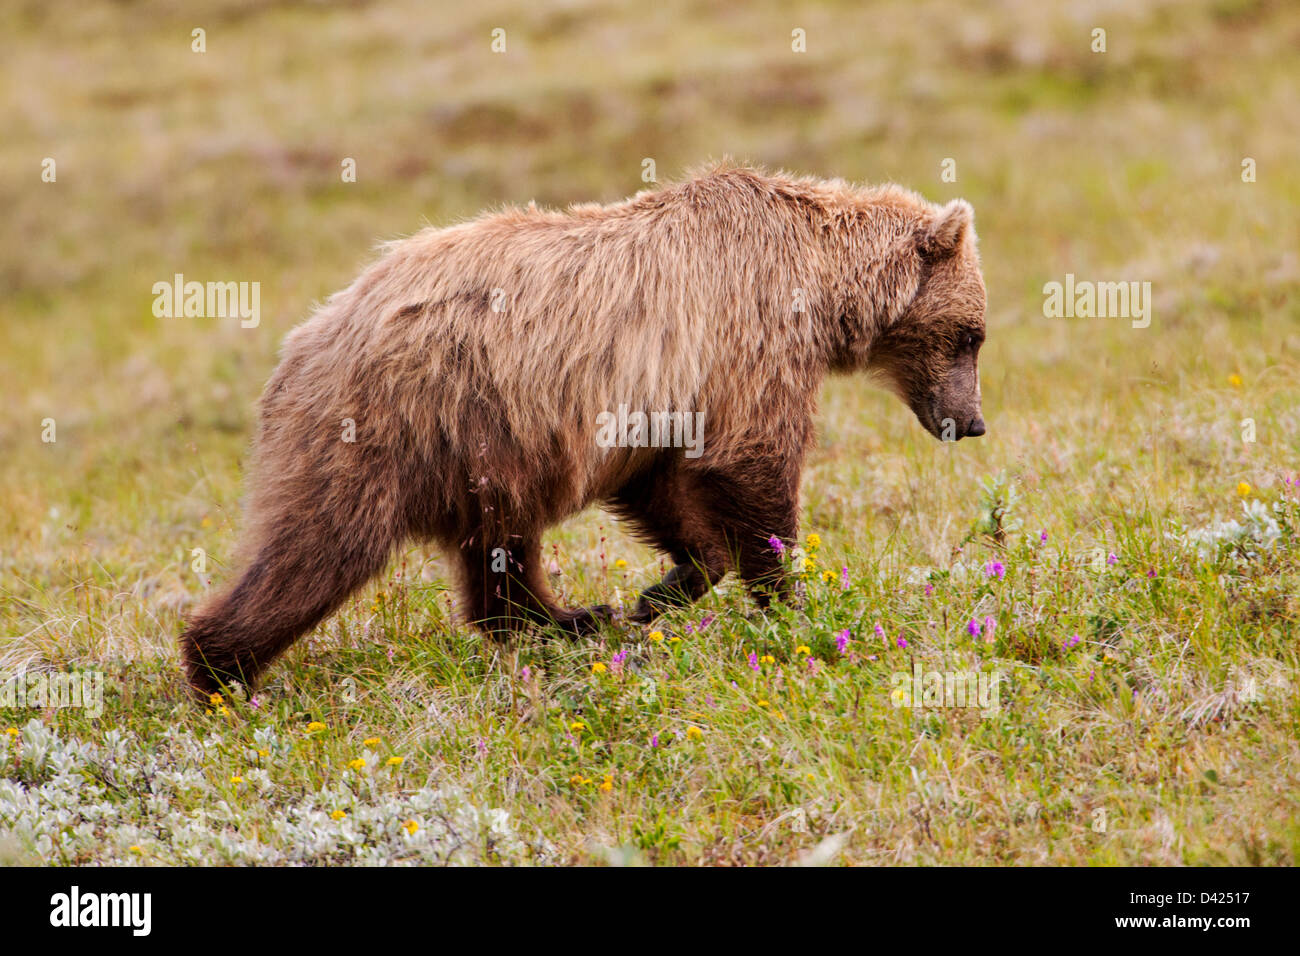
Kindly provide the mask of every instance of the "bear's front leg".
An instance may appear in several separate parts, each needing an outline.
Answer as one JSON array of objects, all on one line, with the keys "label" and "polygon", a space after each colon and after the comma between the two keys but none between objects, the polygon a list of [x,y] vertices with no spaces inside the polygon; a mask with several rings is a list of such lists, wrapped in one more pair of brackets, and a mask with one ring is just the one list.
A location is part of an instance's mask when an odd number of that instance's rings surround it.
[{"label": "bear's front leg", "polygon": [[734,557],[735,569],[760,607],[766,608],[774,598],[788,599],[790,589],[783,560],[784,551],[797,540],[799,471],[797,462],[774,462],[765,467],[752,464],[740,473],[715,475],[710,483],[710,503],[728,547]]},{"label": "bear's front leg", "polygon": [[629,620],[645,624],[670,608],[689,605],[702,596],[730,570],[737,570],[760,606],[766,606],[773,596],[788,592],[780,553],[769,542],[775,536],[787,545],[795,541],[798,517],[798,463],[777,461],[764,465],[751,462],[731,468],[673,472],[645,477],[621,490],[612,504],[614,511],[630,522],[638,534],[669,554],[675,562],[662,581],[645,589]]},{"label": "bear's front leg", "polygon": [[555,601],[544,578],[541,561],[541,536],[537,533],[511,535],[495,544],[484,543],[485,538],[475,535],[459,548],[465,613],[472,624],[491,636],[502,637],[532,625],[556,626],[565,631],[580,635],[593,632],[613,616],[612,610],[604,605],[572,610],[563,609]]},{"label": "bear's front leg", "polygon": [[640,596],[636,609],[629,616],[629,620],[638,623],[647,623],[671,608],[685,606],[693,603],[705,594],[722,576],[722,572],[707,573],[694,563],[679,563],[670,569],[661,581],[645,589]]}]

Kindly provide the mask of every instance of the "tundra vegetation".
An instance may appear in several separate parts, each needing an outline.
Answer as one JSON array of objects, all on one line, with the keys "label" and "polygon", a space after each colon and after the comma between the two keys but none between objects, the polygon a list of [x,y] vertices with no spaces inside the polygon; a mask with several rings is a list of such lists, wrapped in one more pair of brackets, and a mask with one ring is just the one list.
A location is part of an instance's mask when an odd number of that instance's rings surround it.
[{"label": "tundra vegetation", "polygon": [[[1297,641],[1300,618],[1300,228],[1294,54],[1300,10],[1283,0],[973,5],[948,2],[816,5],[585,2],[558,8],[489,2],[430,15],[424,3],[319,5],[218,2],[87,7],[60,1],[7,3],[0,15],[0,204],[8,218],[0,253],[0,680],[0,860],[66,863],[383,862],[1295,864],[1300,854]],[[760,614],[734,583],[648,627],[622,625],[573,641],[538,632],[497,647],[454,619],[444,560],[415,546],[277,665],[254,698],[233,694],[195,708],[179,674],[175,641],[186,613],[232,573],[243,467],[257,399],[285,332],[354,275],[373,243],[503,203],[610,201],[723,153],[808,174],[908,185],[937,202],[963,196],[974,205],[990,308],[981,371],[987,434],[975,442],[937,443],[894,397],[857,376],[827,383],[805,480],[801,548],[786,553],[801,599]],[[552,585],[569,605],[627,602],[666,568],[595,510],[568,522],[546,540]],[[155,283],[259,282],[259,322],[155,308]],[[1109,290],[1140,282],[1142,315],[1045,308],[1045,286],[1067,278]],[[903,693],[914,675],[996,675],[996,707],[934,706]],[[29,695],[45,672],[101,672],[102,710]]]}]

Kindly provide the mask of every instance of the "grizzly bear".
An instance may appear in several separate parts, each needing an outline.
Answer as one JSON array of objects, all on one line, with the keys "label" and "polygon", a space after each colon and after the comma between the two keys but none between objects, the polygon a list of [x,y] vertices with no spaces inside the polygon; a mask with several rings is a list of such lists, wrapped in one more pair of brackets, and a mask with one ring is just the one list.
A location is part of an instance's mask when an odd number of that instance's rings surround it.
[{"label": "grizzly bear", "polygon": [[[946,441],[984,434],[976,360],[984,335],[985,296],[970,205],[959,199],[939,207],[898,186],[863,187],[721,164],[691,179],[610,205],[577,205],[563,212],[516,207],[391,243],[376,262],[290,334],[263,394],[246,505],[246,566],[234,586],[197,611],[181,638],[183,665],[195,690],[205,694],[234,679],[250,686],[280,654],[383,568],[402,541],[435,541],[453,554],[462,579],[463,616],[491,635],[536,625],[584,634],[615,615],[607,606],[564,610],[550,593],[540,559],[544,530],[596,502],[674,562],[664,579],[645,590],[628,617],[639,624],[699,598],[733,570],[761,606],[784,591],[781,557],[770,540],[793,541],[797,534],[801,467],[810,443],[819,388],[829,372],[873,371],[908,404],[926,431]],[[636,433],[609,440],[611,418],[637,421]],[[682,420],[701,425],[692,448],[682,448]]]}]

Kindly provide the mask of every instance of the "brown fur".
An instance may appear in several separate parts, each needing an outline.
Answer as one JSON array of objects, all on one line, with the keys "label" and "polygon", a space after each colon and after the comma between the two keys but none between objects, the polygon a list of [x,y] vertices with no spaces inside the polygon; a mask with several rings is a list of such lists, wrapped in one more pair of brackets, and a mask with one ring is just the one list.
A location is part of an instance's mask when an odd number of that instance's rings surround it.
[{"label": "brown fur", "polygon": [[[780,564],[767,539],[796,537],[800,474],[821,382],[832,371],[870,370],[882,374],[934,435],[949,438],[982,433],[975,356],[983,336],[984,297],[969,206],[960,200],[939,208],[896,186],[865,188],[722,165],[691,180],[607,206],[580,205],[565,212],[511,209],[390,244],[382,257],[290,334],[262,398],[247,509],[247,566],[234,587],[199,610],[181,639],[185,667],[196,690],[207,693],[231,678],[253,683],[274,659],[382,568],[401,541],[434,540],[458,555],[467,617],[492,633],[534,622],[579,631],[595,626],[608,609],[565,610],[557,606],[544,580],[540,559],[542,531],[592,503],[603,503],[676,563],[664,581],[647,590],[631,618],[646,622],[667,606],[695,600],[729,571],[736,570],[761,602],[782,585]],[[599,447],[596,417],[622,404],[633,410],[705,412],[703,454],[691,460],[680,449]],[[507,571],[492,571],[494,548],[508,553]],[[356,421],[356,442],[342,441],[344,418]]]}]

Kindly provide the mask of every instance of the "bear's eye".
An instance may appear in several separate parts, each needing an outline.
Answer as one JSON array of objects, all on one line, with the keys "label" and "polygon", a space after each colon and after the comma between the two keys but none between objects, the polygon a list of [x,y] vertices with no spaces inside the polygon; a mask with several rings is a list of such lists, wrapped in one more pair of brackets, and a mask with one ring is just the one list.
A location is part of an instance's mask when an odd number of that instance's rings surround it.
[{"label": "bear's eye", "polygon": [[965,351],[971,351],[975,349],[979,343],[975,334],[971,333],[966,333],[962,335],[960,342],[961,348]]}]

